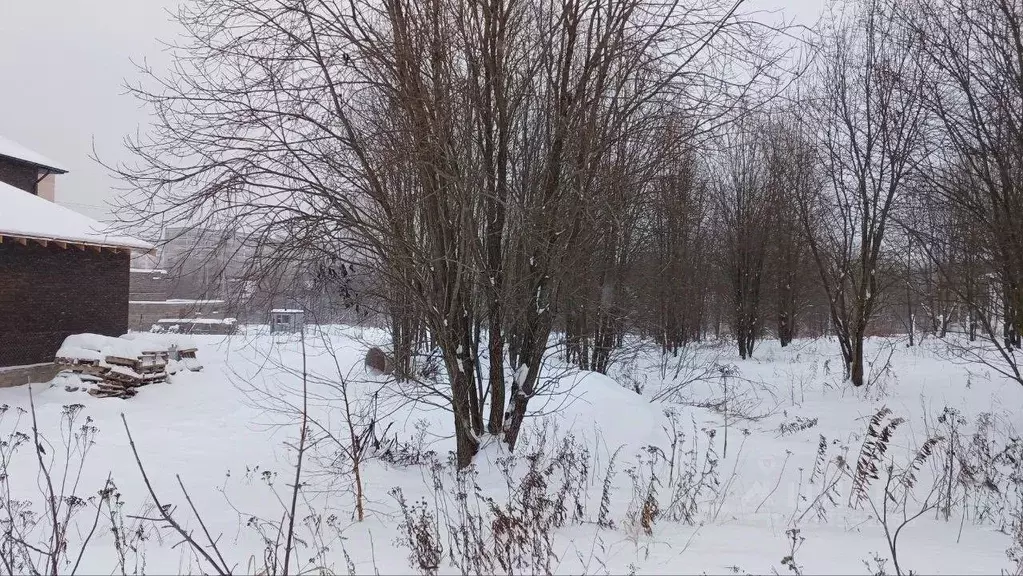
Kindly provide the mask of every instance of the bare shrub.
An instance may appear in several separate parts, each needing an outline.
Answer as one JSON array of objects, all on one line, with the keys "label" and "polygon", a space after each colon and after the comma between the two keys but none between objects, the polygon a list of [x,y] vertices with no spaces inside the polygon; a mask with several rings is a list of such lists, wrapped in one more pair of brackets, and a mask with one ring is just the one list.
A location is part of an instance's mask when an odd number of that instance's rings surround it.
[{"label": "bare shrub", "polygon": [[864,560],[863,563],[868,572],[873,576],[887,576],[886,567],[888,560],[880,556],[877,552],[873,552],[869,560]]},{"label": "bare shrub", "polygon": [[[413,566],[424,574],[434,574],[445,559],[462,574],[499,573],[551,573],[559,559],[553,547],[553,531],[571,523],[587,521],[585,491],[590,479],[590,452],[570,435],[554,443],[545,429],[534,436],[524,436],[518,454],[500,458],[496,464],[507,487],[507,498],[500,500],[486,494],[478,482],[478,474],[474,468],[453,472],[453,486],[446,485],[447,468],[436,461],[430,466],[433,504],[424,499],[412,504],[407,503],[401,490],[397,488],[390,493],[397,501],[402,517],[403,535],[396,544],[408,550]],[[520,464],[525,464],[525,470],[516,470]]]},{"label": "bare shrub", "polygon": [[401,528],[404,536],[397,544],[408,548],[411,565],[416,568],[423,574],[431,575],[436,574],[443,556],[444,550],[442,545],[436,516],[429,509],[427,502],[423,499],[408,505],[400,488],[396,488],[391,491],[391,495],[395,498],[403,517]]},{"label": "bare shrub", "polygon": [[819,421],[817,417],[807,418],[796,415],[792,421],[781,423],[778,428],[778,436],[784,436],[793,434],[816,427]]},{"label": "bare shrub", "polygon": [[781,565],[797,576],[802,576],[803,572],[803,567],[796,562],[796,553],[805,541],[805,537],[800,535],[800,530],[795,528],[790,528],[785,532],[789,545],[789,552],[781,559]]},{"label": "bare shrub", "polygon": [[[1023,507],[1017,506],[1013,513],[1012,534],[1012,543],[1010,547],[1007,551],[1007,555],[1014,566],[1014,574],[1017,576],[1023,575]],[[1019,487],[1017,487],[1017,497],[1021,496]]]},{"label": "bare shrub", "polygon": [[683,393],[694,384],[700,382],[716,381],[720,376],[719,364],[718,359],[722,352],[718,352],[709,359],[700,353],[701,348],[694,344],[688,343],[678,346],[673,353],[663,352],[660,356],[660,361],[658,367],[662,383],[660,389],[651,396],[651,401],[679,401],[684,399]]},{"label": "bare shrub", "polygon": [[641,457],[637,465],[626,469],[626,474],[630,478],[632,489],[632,494],[626,516],[632,527],[648,536],[652,536],[654,524],[660,516],[661,510],[658,501],[658,488],[662,484],[657,474],[660,452],[658,448],[651,446],[647,448],[647,458]]},{"label": "bare shrub", "polygon": [[717,496],[720,485],[719,460],[715,445],[716,431],[712,429],[701,430],[706,442],[701,446],[699,440],[701,436],[697,431],[695,421],[692,422],[692,446],[686,446],[686,437],[677,412],[669,409],[666,413],[670,422],[670,429],[664,429],[669,441],[669,454],[662,451],[655,452],[666,459],[668,467],[667,476],[668,501],[663,513],[666,519],[692,525],[697,523],[699,513],[702,507],[712,502]]},{"label": "bare shrub", "polygon": [[117,560],[117,570],[123,576],[138,574],[144,574],[146,570],[146,543],[154,537],[159,538],[159,533],[153,529],[151,523],[139,519],[140,516],[147,516],[152,512],[151,505],[146,505],[138,514],[129,516],[130,523],[125,523],[124,505],[122,495],[112,481],[108,486],[109,493],[105,501],[107,518],[109,522],[115,552]]},{"label": "bare shrub", "polygon": [[614,489],[614,483],[616,467],[615,467],[620,451],[620,447],[612,455],[609,461],[602,485],[601,498],[599,506],[597,522],[599,527],[607,529],[612,529],[616,526],[610,516],[610,501],[612,493]]},{"label": "bare shrub", "polygon": [[[821,519],[825,519],[827,506],[837,507],[838,484],[843,480],[849,480],[849,492],[847,504],[851,509],[868,505],[884,532],[895,573],[899,575],[904,573],[898,557],[898,540],[904,529],[916,519],[939,506],[943,474],[933,475],[922,481],[920,474],[947,440],[941,436],[928,436],[912,453],[907,463],[898,466],[890,452],[895,433],[905,421],[884,406],[872,415],[868,422],[854,468],[848,467],[844,454],[839,454],[821,469],[828,449],[826,439],[821,435],[811,481],[812,486],[818,478],[823,480],[823,488],[799,518],[799,523],[812,511]],[[884,479],[879,494],[875,489],[876,483]],[[875,569],[884,571],[884,564],[876,564]]]},{"label": "bare shrub", "polygon": [[894,432],[905,420],[899,417],[889,418],[891,410],[884,406],[876,412],[870,419],[858,456],[849,498],[849,505],[854,508],[869,499],[868,489],[871,482],[879,478],[879,467],[884,460]]},{"label": "bare shrub", "polygon": [[[10,429],[0,441],[0,567],[7,574],[31,573],[52,575],[77,572],[82,558],[97,530],[103,503],[111,496],[113,484],[109,476],[103,488],[92,495],[86,495],[81,485],[82,473],[98,431],[90,416],[82,417],[83,404],[63,405],[60,420],[60,443],[55,444],[39,431],[34,401],[29,389],[30,410],[0,405],[0,424],[7,424],[10,412],[14,414]],[[15,455],[25,447],[33,452],[40,508],[34,499],[19,497],[12,487],[12,476],[22,464],[14,464]],[[30,433],[22,432],[22,418],[27,415],[30,419]],[[89,511],[85,523],[78,523],[79,514]],[[69,534],[79,533],[80,542],[72,543]]]}]

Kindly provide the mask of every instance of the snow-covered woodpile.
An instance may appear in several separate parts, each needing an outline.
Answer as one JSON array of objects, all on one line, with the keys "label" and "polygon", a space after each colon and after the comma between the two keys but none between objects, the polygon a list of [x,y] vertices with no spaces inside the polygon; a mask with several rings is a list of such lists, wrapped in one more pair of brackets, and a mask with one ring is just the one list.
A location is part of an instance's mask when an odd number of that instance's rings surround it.
[{"label": "snow-covered woodpile", "polygon": [[168,359],[167,372],[171,375],[183,370],[187,370],[195,372],[201,371],[203,367],[197,357],[198,346],[188,335],[173,333],[151,333],[133,333],[125,334],[120,338],[138,342],[146,342],[148,346],[158,345],[164,347],[168,353]]},{"label": "snow-covered woodpile", "polygon": [[58,378],[71,392],[80,387],[93,396],[128,398],[135,396],[139,387],[151,384],[166,382],[169,374],[184,370],[197,371],[203,369],[196,357],[196,347],[191,341],[176,335],[129,334],[116,338],[92,334],[76,334],[68,337],[57,352],[55,362],[59,365],[66,367],[80,384],[68,377]]}]

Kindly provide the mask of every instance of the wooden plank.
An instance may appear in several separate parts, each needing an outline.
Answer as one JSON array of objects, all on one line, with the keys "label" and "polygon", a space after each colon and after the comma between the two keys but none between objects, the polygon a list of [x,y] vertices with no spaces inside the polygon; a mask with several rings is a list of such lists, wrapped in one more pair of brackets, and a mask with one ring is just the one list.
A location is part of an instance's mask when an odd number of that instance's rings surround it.
[{"label": "wooden plank", "polygon": [[98,364],[98,360],[87,359],[58,357],[54,360],[56,364],[72,366],[87,365],[94,365]]},{"label": "wooden plank", "polygon": [[110,368],[98,365],[85,365],[82,370],[83,373],[95,376],[105,376],[110,370]]},{"label": "wooden plank", "polygon": [[129,358],[114,356],[108,356],[104,359],[107,363],[120,366],[129,367],[135,369],[139,363],[139,360],[136,358]]},{"label": "wooden plank", "polygon": [[114,397],[126,399],[134,396],[135,395],[134,391],[129,390],[111,391],[100,390],[95,388],[88,390],[89,394],[95,397],[106,398]]},{"label": "wooden plank", "polygon": [[127,388],[119,384],[112,383],[105,381],[97,384],[95,387],[97,389],[107,391],[116,391],[118,392],[123,391]]},{"label": "wooden plank", "polygon": [[133,376],[132,376],[113,370],[104,375],[104,380],[112,382],[125,383],[123,384],[133,385],[141,380]]}]

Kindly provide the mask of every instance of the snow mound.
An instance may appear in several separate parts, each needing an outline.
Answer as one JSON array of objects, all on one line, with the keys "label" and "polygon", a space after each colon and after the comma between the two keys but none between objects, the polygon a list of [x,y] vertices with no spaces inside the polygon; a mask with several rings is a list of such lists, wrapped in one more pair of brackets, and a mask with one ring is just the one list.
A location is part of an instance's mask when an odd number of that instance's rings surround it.
[{"label": "snow mound", "polygon": [[557,410],[560,403],[564,403],[555,420],[562,431],[591,436],[598,434],[612,451],[619,446],[634,449],[663,441],[664,429],[669,423],[661,405],[653,403],[607,376],[596,372],[581,372],[576,375],[564,378],[558,387],[559,391],[542,411]]}]

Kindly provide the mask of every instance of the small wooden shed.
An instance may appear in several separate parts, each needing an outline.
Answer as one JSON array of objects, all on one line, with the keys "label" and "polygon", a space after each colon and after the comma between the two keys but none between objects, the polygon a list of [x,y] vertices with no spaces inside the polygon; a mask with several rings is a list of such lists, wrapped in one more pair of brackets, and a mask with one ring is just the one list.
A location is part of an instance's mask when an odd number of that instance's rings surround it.
[{"label": "small wooden shed", "polygon": [[270,327],[271,333],[294,333],[302,331],[304,324],[304,314],[303,310],[278,308],[270,311]]}]

